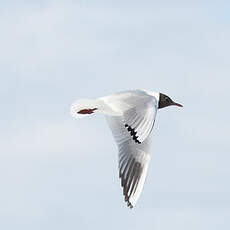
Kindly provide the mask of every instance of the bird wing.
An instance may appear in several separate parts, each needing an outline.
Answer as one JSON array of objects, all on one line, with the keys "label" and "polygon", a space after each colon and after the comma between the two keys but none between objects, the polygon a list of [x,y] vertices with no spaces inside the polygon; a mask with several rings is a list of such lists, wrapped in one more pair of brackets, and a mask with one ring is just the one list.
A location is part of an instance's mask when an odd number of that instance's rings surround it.
[{"label": "bird wing", "polygon": [[150,98],[147,98],[136,106],[124,112],[123,118],[123,122],[127,130],[135,142],[139,144],[143,142],[149,135],[151,132],[154,125],[156,115],[157,111],[157,107],[156,100],[153,99],[153,97],[148,97]]},{"label": "bird wing", "polygon": [[[103,98],[104,102],[108,105],[112,107],[116,111],[121,111],[121,119],[125,127],[129,134],[135,142],[139,144],[143,142],[147,138],[151,132],[154,125],[156,115],[158,107],[158,103],[157,98],[153,96],[148,94],[144,91],[138,90],[129,91],[116,94]],[[120,125],[122,126],[122,122]]]},{"label": "bird wing", "polygon": [[150,135],[140,144],[134,141],[132,137],[127,130],[123,122],[123,117],[107,116],[107,120],[112,131],[114,137],[117,143],[119,152],[119,176],[121,179],[121,185],[123,188],[123,195],[125,196],[125,200],[130,208],[134,206],[140,195],[144,184],[150,159],[151,135]]}]

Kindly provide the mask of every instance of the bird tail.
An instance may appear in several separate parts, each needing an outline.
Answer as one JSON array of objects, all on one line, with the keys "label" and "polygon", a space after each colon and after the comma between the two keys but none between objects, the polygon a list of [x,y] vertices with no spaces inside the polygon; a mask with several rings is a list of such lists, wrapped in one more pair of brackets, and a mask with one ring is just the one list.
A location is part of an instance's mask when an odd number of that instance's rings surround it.
[{"label": "bird tail", "polygon": [[107,104],[101,99],[99,98],[97,99],[80,99],[75,101],[71,106],[70,112],[72,117],[78,118],[85,117],[92,114],[97,113],[106,115],[115,116],[120,115],[115,111]]}]

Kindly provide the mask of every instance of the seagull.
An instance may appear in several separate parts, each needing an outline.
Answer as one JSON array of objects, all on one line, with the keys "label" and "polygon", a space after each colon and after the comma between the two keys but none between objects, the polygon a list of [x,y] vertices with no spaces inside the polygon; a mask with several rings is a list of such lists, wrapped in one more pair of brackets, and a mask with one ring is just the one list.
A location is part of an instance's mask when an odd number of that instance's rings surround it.
[{"label": "seagull", "polygon": [[184,107],[180,104],[175,102],[168,96],[162,93],[145,90],[131,90],[113,94],[95,99],[80,99],[75,101],[71,106],[70,112],[73,118],[79,118],[92,115],[93,114],[101,114],[105,115],[108,123],[118,147],[119,169],[119,176],[121,180],[121,184],[125,201],[128,207],[133,208],[137,201],[142,191],[145,181],[150,160],[151,143],[152,137],[152,132],[156,116],[158,109],[174,105],[175,106]]}]

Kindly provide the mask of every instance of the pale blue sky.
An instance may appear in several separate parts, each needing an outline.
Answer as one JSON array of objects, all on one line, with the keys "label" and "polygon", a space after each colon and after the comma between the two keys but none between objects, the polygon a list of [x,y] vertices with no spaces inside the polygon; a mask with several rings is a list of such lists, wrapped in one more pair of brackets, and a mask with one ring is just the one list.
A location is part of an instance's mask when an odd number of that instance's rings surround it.
[{"label": "pale blue sky", "polygon": [[[229,122],[230,48],[230,5],[228,1],[139,1],[22,1],[18,2],[12,0],[3,2],[0,11],[0,79],[1,125],[0,180],[0,228],[5,230],[96,229],[196,230],[228,230],[230,226],[230,166]],[[117,149],[103,116],[95,116],[79,120],[72,119],[69,114],[69,106],[76,98],[97,97],[123,90],[142,88],[165,93],[184,105],[184,109],[170,108],[159,111],[154,131],[152,158],[146,183],[139,201],[133,210],[128,209],[124,203],[117,168]]]}]

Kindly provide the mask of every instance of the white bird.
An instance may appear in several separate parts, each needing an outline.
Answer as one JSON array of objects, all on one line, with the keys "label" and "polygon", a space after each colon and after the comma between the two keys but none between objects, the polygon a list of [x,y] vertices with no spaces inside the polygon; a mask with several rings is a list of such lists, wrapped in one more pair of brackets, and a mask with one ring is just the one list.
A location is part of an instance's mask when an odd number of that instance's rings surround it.
[{"label": "white bird", "polygon": [[135,205],[142,191],[146,177],[150,159],[151,135],[158,109],[173,105],[182,107],[181,104],[176,103],[167,96],[163,94],[146,90],[134,90],[130,91],[126,91],[95,99],[81,99],[74,102],[71,107],[71,115],[76,118],[84,117],[94,113],[105,114],[113,135],[118,146],[119,156],[119,176],[121,179],[121,185],[123,188],[123,194],[128,205],[131,209]]}]

